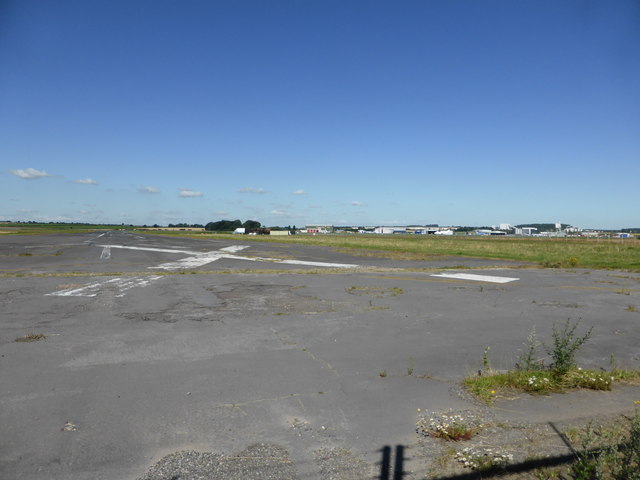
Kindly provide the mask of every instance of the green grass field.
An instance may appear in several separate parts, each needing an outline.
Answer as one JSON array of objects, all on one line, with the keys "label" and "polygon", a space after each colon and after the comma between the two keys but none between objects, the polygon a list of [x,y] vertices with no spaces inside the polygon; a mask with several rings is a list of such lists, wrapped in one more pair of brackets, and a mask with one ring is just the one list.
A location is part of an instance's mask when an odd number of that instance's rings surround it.
[{"label": "green grass field", "polygon": [[[445,236],[419,235],[344,235],[301,235],[280,237],[258,236],[246,236],[238,237],[239,241],[267,242],[326,246],[360,255],[378,253],[391,258],[414,260],[428,259],[437,256],[460,256],[517,261],[550,268],[577,268],[618,269],[632,271],[640,271],[640,239],[610,239],[515,237]],[[229,239],[229,235],[200,234],[202,235],[184,235],[194,238],[206,238]]]},{"label": "green grass field", "polygon": [[0,234],[15,235],[37,235],[46,234],[69,233],[77,233],[88,232],[98,230],[107,230],[122,229],[131,230],[137,227],[121,225],[104,225],[82,224],[60,224],[54,223],[50,224],[8,223],[0,223]]}]

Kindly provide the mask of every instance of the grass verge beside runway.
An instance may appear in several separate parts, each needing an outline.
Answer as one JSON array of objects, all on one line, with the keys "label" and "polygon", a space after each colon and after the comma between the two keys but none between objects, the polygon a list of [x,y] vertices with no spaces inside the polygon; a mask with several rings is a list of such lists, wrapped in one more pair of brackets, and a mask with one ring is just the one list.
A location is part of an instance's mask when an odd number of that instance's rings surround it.
[{"label": "grass verge beside runway", "polygon": [[519,261],[550,268],[577,268],[616,269],[632,271],[640,271],[640,240],[636,239],[539,238],[500,237],[409,235],[300,235],[284,237],[254,236],[236,236],[209,234],[177,234],[173,233],[169,235],[203,239],[235,239],[242,242],[265,242],[274,243],[325,246],[341,250],[353,255],[390,257],[401,260],[427,260],[439,256],[456,256]]}]

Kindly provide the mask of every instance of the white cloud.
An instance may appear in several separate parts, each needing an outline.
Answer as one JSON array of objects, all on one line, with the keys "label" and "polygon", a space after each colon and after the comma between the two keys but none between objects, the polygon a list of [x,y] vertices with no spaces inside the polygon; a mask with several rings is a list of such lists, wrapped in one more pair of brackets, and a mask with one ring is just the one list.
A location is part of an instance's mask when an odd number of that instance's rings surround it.
[{"label": "white cloud", "polygon": [[74,183],[89,185],[96,185],[98,184],[95,180],[88,178],[84,179],[80,179],[74,180]]},{"label": "white cloud", "polygon": [[366,204],[358,201],[352,201],[351,204],[353,206],[366,206]]},{"label": "white cloud", "polygon": [[31,168],[26,169],[10,170],[10,174],[11,173],[23,179],[33,179],[49,177],[50,175],[45,171],[41,171]]},{"label": "white cloud", "polygon": [[271,214],[277,216],[286,216],[288,215],[287,212],[281,210],[275,209],[271,211]]},{"label": "white cloud", "polygon": [[294,195],[307,195],[307,192],[302,189],[300,189],[293,192],[291,193]]},{"label": "white cloud", "polygon": [[215,211],[214,213],[217,215],[221,216],[225,216],[229,215],[229,213],[225,211]]},{"label": "white cloud", "polygon": [[180,191],[179,196],[184,198],[201,197],[205,195],[201,192],[195,191],[188,189],[180,189]]},{"label": "white cloud", "polygon": [[157,187],[149,186],[143,186],[145,187],[140,187],[138,190],[139,193],[154,194],[160,193],[159,189],[155,188]]},{"label": "white cloud", "polygon": [[246,193],[261,194],[265,194],[268,192],[262,188],[245,187],[237,191],[240,193]]}]

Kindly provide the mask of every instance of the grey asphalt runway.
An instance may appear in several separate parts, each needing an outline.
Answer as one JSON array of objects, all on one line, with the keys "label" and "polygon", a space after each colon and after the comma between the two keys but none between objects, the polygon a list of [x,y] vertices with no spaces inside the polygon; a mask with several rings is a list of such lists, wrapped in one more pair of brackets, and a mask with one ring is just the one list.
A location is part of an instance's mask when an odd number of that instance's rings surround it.
[{"label": "grey asphalt runway", "polygon": [[[594,326],[593,337],[578,354],[581,366],[609,369],[612,354],[620,367],[640,368],[640,275],[621,272],[519,268],[514,263],[445,257],[431,262],[407,262],[337,253],[327,248],[243,242],[243,237],[230,237],[228,241],[196,240],[112,231],[103,233],[0,238],[0,426],[0,477],[8,479],[313,478],[382,478],[380,460],[384,446],[405,445],[404,478],[424,478],[443,448],[415,433],[420,412],[473,411],[515,422],[559,422],[628,410],[640,396],[638,388],[621,387],[612,392],[578,392],[574,394],[503,399],[490,408],[477,403],[459,388],[460,380],[482,368],[482,355],[488,345],[493,368],[512,368],[532,327],[548,343],[553,323],[580,320],[582,327]],[[47,338],[32,342],[15,341],[28,334],[44,334]]]}]

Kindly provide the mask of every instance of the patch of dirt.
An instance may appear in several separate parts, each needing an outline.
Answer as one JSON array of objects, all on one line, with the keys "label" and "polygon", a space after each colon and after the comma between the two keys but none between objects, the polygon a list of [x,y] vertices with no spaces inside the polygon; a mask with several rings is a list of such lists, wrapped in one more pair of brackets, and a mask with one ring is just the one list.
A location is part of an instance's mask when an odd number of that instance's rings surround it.
[{"label": "patch of dirt", "polygon": [[0,303],[5,304],[5,305],[13,302],[13,301],[21,299],[23,293],[21,290],[15,289],[16,290],[11,290],[4,292],[0,292]]},{"label": "patch of dirt", "polygon": [[48,336],[45,334],[40,334],[29,334],[15,339],[15,342],[36,342],[41,340],[45,340]]},{"label": "patch of dirt", "polygon": [[209,307],[184,303],[179,303],[171,308],[164,311],[156,312],[136,313],[138,312],[121,314],[120,316],[127,319],[146,322],[150,321],[164,323],[175,323],[181,321],[214,322],[223,322],[220,315],[213,309]]},{"label": "patch of dirt", "polygon": [[261,312],[266,315],[279,315],[302,314],[311,315],[320,313],[333,312],[344,309],[346,306],[339,303],[320,299],[316,297],[301,294],[302,287],[296,287],[288,285],[279,285],[255,283],[231,283],[216,287],[207,288],[222,302],[217,312],[225,316],[243,315],[249,310],[253,312]]},{"label": "patch of dirt", "polygon": [[257,283],[232,283],[205,289],[214,294],[215,298],[208,301],[200,297],[199,302],[194,299],[188,302],[181,302],[159,311],[153,312],[134,312],[119,314],[124,318],[137,321],[152,321],[166,323],[175,323],[181,321],[216,322],[222,322],[226,319],[237,317],[244,317],[247,313],[279,316],[296,314],[305,315],[314,315],[344,310],[348,305],[321,299],[299,293],[304,287],[293,287],[289,285],[273,285]]},{"label": "patch of dirt", "polygon": [[397,296],[404,293],[403,289],[396,287],[368,286],[352,286],[348,288],[347,287],[346,292],[352,295],[363,296],[369,296],[377,298],[382,298],[386,297]]},{"label": "patch of dirt", "polygon": [[578,308],[582,308],[585,306],[573,303],[569,304],[570,303],[564,303],[553,301],[550,302],[545,302],[537,303],[538,306],[549,307],[575,308],[578,309]]}]

